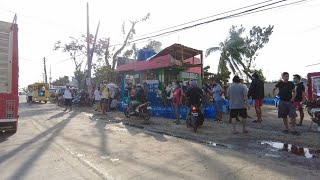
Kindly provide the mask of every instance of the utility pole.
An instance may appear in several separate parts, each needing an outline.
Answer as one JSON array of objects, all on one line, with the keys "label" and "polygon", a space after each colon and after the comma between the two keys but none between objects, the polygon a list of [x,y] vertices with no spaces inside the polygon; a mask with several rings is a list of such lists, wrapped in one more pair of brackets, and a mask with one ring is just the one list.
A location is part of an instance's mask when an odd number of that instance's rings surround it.
[{"label": "utility pole", "polygon": [[51,87],[52,78],[51,73],[51,64],[50,66],[50,71],[49,84],[50,89]]},{"label": "utility pole", "polygon": [[90,49],[90,45],[89,38],[90,34],[89,29],[89,5],[87,1],[87,57],[88,67],[87,74],[87,78],[91,78],[91,66],[92,64],[90,54],[91,56]]},{"label": "utility pole", "polygon": [[45,57],[43,58],[44,64],[44,82],[47,83],[49,83],[47,81],[47,77],[46,64],[46,58]]}]

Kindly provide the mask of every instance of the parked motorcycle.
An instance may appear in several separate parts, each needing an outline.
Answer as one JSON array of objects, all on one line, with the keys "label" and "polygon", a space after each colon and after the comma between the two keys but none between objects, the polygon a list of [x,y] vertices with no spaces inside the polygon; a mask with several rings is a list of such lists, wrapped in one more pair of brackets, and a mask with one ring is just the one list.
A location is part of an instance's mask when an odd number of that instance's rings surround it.
[{"label": "parked motorcycle", "polygon": [[73,98],[72,103],[75,106],[92,106],[93,104],[93,100],[91,99],[90,98],[88,93],[84,91],[83,91],[81,92],[77,95],[77,96]]},{"label": "parked motorcycle", "polygon": [[63,95],[61,95],[56,98],[58,99],[57,102],[58,106],[59,106],[63,107],[64,105],[64,99]]},{"label": "parked motorcycle", "polygon": [[130,118],[130,116],[136,116],[144,119],[145,120],[149,120],[151,117],[151,111],[152,109],[150,105],[152,104],[149,102],[145,102],[147,103],[144,103],[136,107],[135,110],[130,110],[129,104],[125,105],[124,110],[124,115],[128,118]]},{"label": "parked motorcycle", "polygon": [[317,124],[318,126],[318,131],[320,131],[320,99],[318,96],[317,100],[308,101],[306,104],[306,108],[308,113],[311,117],[313,122]]},{"label": "parked motorcycle", "polygon": [[192,127],[193,127],[194,132],[197,132],[198,127],[201,127],[203,125],[204,119],[203,114],[200,107],[195,106],[191,106],[191,110],[189,115],[188,117],[190,118],[187,118],[186,123],[187,128]]}]

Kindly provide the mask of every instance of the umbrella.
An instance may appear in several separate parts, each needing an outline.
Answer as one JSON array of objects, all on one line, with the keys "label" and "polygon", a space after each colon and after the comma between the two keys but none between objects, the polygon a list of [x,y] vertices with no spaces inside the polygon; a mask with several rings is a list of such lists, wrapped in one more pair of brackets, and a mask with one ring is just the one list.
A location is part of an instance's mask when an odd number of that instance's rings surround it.
[{"label": "umbrella", "polygon": [[106,85],[108,86],[106,87],[110,88],[114,88],[115,89],[119,88],[116,84],[112,83],[110,83]]}]

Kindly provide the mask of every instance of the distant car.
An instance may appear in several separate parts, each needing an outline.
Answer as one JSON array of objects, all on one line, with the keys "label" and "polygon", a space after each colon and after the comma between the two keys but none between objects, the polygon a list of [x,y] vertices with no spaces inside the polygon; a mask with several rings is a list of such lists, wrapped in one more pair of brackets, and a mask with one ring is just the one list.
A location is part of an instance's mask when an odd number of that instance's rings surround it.
[{"label": "distant car", "polygon": [[18,95],[26,95],[26,94],[23,90],[19,90],[18,93]]}]

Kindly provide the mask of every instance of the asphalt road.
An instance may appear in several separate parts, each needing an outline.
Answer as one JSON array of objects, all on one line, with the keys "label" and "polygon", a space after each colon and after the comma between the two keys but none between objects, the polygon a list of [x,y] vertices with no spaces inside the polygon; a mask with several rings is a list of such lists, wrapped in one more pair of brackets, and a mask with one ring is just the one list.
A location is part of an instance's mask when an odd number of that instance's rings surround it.
[{"label": "asphalt road", "polygon": [[54,104],[26,104],[24,96],[21,96],[19,125],[17,134],[7,138],[1,136],[0,143],[0,179],[84,179],[215,179],[320,179],[320,170],[312,170],[293,164],[276,161],[267,158],[261,159],[246,153],[226,148],[213,148],[206,145],[133,127],[120,122],[125,117],[113,112],[106,116],[94,115],[85,109],[76,109],[66,113]]}]

